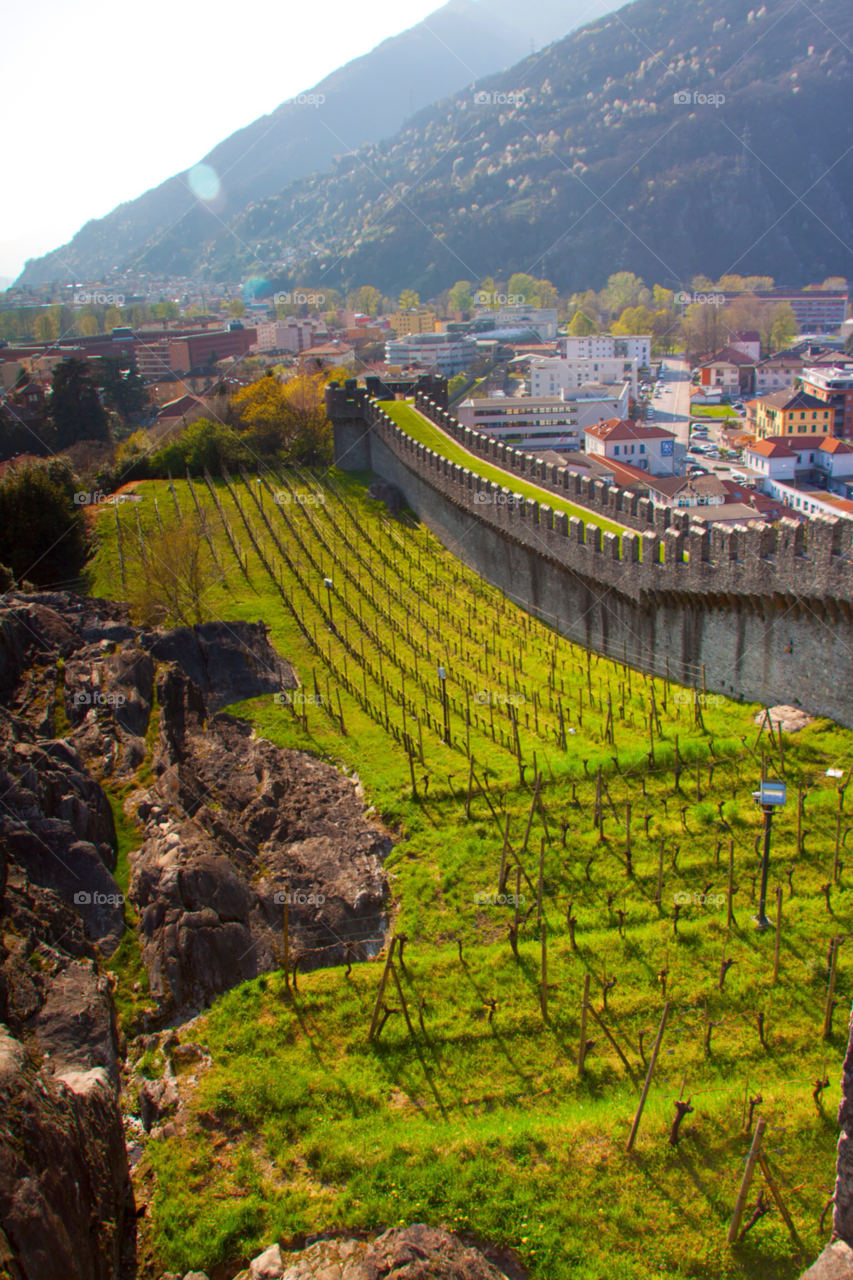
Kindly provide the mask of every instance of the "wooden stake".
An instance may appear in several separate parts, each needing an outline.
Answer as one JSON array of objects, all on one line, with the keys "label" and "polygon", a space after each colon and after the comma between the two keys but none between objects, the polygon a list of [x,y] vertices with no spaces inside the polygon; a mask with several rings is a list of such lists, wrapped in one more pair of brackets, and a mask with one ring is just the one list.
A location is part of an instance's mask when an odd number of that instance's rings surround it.
[{"label": "wooden stake", "polygon": [[368,1037],[368,1043],[373,1039],[379,1021],[385,989],[389,973],[392,968],[393,955],[397,937],[392,937],[389,944],[384,970],[380,982]]},{"label": "wooden stake", "polygon": [[831,945],[832,954],[829,983],[827,993],[823,1031],[823,1036],[825,1040],[830,1038],[831,1032],[833,1009],[833,1001],[836,979],[838,954],[839,948],[838,939],[834,938]]},{"label": "wooden stake", "polygon": [[763,1151],[759,1151],[758,1162],[781,1215],[795,1244],[800,1246],[801,1242],[792,1219],[785,1205],[778,1187],[772,1175],[767,1161]]},{"label": "wooden stake", "polygon": [[730,838],[729,847],[728,891],[727,894],[727,927],[731,927],[735,922],[733,908],[734,878],[734,840]]},{"label": "wooden stake", "polygon": [[766,1126],[766,1118],[762,1116],[757,1121],[752,1143],[727,1236],[728,1243],[733,1244],[737,1240],[741,1221],[754,1170],[760,1154],[764,1131]]},{"label": "wooden stake", "polygon": [[664,1033],[670,1005],[668,1000],[665,1004],[658,1033],[652,1053],[646,1078],[637,1110],[627,1144],[626,1151],[630,1153],[634,1144],[649,1091],[651,1082]]},{"label": "wooden stake", "polygon": [[655,901],[656,905],[660,908],[662,907],[662,897],[664,870],[664,839],[661,835],[659,846],[659,858],[657,887]]},{"label": "wooden stake", "polygon": [[586,973],[584,980],[581,1015],[580,1044],[578,1059],[578,1077],[582,1078],[584,1073],[585,1065],[586,1048],[587,1014],[589,1006],[590,982],[590,974]]},{"label": "wooden stake", "polygon": [[540,996],[541,1009],[543,1020],[547,1022],[548,1018],[548,985],[547,962],[547,921],[541,920],[541,973]]},{"label": "wooden stake", "polygon": [[288,993],[290,992],[290,963],[289,940],[289,890],[286,896],[284,914],[284,962],[285,982]]},{"label": "wooden stake", "polygon": [[541,837],[540,848],[539,870],[537,894],[537,926],[541,928],[543,923],[542,910],[542,906],[544,873],[545,837]]}]

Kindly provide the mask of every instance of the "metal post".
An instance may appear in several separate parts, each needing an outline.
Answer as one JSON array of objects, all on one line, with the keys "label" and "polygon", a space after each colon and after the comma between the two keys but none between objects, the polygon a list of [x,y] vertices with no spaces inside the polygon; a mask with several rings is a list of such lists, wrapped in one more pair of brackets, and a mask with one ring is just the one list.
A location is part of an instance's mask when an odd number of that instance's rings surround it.
[{"label": "metal post", "polygon": [[770,849],[773,806],[764,804],[763,808],[764,816],[764,840],[762,864],[760,896],[758,913],[755,919],[757,928],[762,929],[769,928],[771,923],[766,916],[766,902],[769,868]]}]

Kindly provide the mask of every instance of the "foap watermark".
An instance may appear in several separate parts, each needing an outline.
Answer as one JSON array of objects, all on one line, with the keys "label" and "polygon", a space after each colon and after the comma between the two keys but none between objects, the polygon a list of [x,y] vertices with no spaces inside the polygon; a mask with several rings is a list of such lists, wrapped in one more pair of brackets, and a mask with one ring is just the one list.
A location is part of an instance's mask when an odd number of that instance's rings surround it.
[{"label": "foap watermark", "polygon": [[293,493],[286,491],[277,491],[274,495],[274,501],[276,505],[285,506],[296,504],[309,507],[325,505],[326,497],[325,493],[315,494]]},{"label": "foap watermark", "polygon": [[691,293],[683,291],[676,294],[675,301],[682,306],[693,305],[703,305],[724,306],[726,300],[724,294],[710,293]]},{"label": "foap watermark", "polygon": [[518,895],[493,892],[479,892],[474,894],[474,903],[477,905],[499,905],[522,906],[525,902],[525,897],[522,893]]},{"label": "foap watermark", "polygon": [[721,907],[726,901],[726,896],[722,894],[708,894],[700,892],[679,891],[672,896],[674,904],[682,906],[693,904],[714,907]]},{"label": "foap watermark", "polygon": [[95,892],[81,890],[75,892],[73,900],[75,905],[102,905],[119,906],[123,904],[125,900],[124,895],[120,893],[113,893],[107,894],[95,891]]},{"label": "foap watermark", "polygon": [[72,701],[74,706],[119,707],[126,705],[127,697],[119,693],[105,693],[97,689],[90,690],[78,690],[73,694]]},{"label": "foap watermark", "polygon": [[125,304],[125,295],[118,293],[107,293],[99,291],[93,293],[85,292],[74,292],[72,300],[75,305],[99,305],[120,307]]},{"label": "foap watermark", "polygon": [[523,91],[478,91],[474,96],[473,100],[475,105],[484,105],[517,107],[523,105],[525,100],[525,95]]},{"label": "foap watermark", "polygon": [[321,306],[325,304],[327,295],[320,293],[297,291],[293,292],[281,291],[274,294],[273,301],[275,305],[305,304],[311,306]]},{"label": "foap watermark", "polygon": [[695,702],[703,706],[712,707],[720,707],[724,705],[725,699],[723,695],[711,693],[704,693],[692,692],[688,690],[677,690],[673,696],[673,700],[676,704],[685,705],[693,704]]},{"label": "foap watermark", "polygon": [[320,906],[326,902],[325,894],[312,892],[308,893],[300,891],[295,892],[287,891],[279,891],[274,894],[274,904],[280,905]]},{"label": "foap watermark", "polygon": [[525,695],[518,693],[491,693],[487,691],[480,691],[472,696],[475,704],[491,706],[492,705],[501,705],[520,706],[526,701]]},{"label": "foap watermark", "polygon": [[281,105],[308,106],[318,107],[324,104],[326,100],[325,95],[321,93],[301,93],[293,97],[284,101]]},{"label": "foap watermark", "polygon": [[721,93],[706,94],[697,90],[691,93],[688,89],[674,92],[673,98],[676,105],[709,105],[717,108],[725,103],[725,95]]},{"label": "foap watermark", "polygon": [[73,500],[74,504],[79,506],[98,505],[115,505],[130,501],[134,495],[126,494],[108,494],[103,491],[85,492],[74,493]]},{"label": "foap watermark", "polygon": [[290,706],[323,705],[326,700],[322,693],[307,694],[301,691],[293,691],[285,690],[277,692],[273,695],[273,702],[280,706]]},{"label": "foap watermark", "polygon": [[498,492],[493,494],[479,489],[474,495],[474,503],[481,505],[488,505],[509,506],[522,505],[525,500],[523,496],[519,494]]},{"label": "foap watermark", "polygon": [[518,294],[504,294],[490,291],[478,290],[476,297],[478,305],[483,306],[524,306],[526,303],[526,296]]}]

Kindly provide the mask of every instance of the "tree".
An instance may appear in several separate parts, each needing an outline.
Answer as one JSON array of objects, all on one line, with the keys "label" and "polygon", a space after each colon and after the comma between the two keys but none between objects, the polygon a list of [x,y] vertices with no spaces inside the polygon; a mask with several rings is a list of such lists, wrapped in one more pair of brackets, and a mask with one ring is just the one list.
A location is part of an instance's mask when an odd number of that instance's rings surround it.
[{"label": "tree", "polygon": [[57,448],[62,449],[82,439],[108,441],[109,435],[107,415],[100,400],[92,369],[89,363],[71,358],[57,365],[53,372],[50,412],[57,434]]},{"label": "tree", "polygon": [[96,336],[99,332],[99,327],[97,319],[93,314],[85,314],[77,322],[76,326],[81,336],[87,337]]},{"label": "tree", "polygon": [[173,301],[162,300],[152,306],[151,311],[152,318],[165,320],[178,318],[179,314],[178,304]]},{"label": "tree", "polygon": [[456,282],[449,292],[448,301],[448,310],[455,311],[469,312],[474,309],[475,305],[471,290],[471,281],[460,280]]},{"label": "tree", "polygon": [[73,480],[69,469],[58,461],[38,463],[21,468],[9,468],[0,485],[0,563],[9,567],[19,581],[28,580],[39,586],[64,584],[78,576],[86,559],[87,545],[81,509],[72,502]]},{"label": "tree", "polygon": [[694,364],[702,360],[712,358],[720,347],[724,345],[728,339],[722,317],[722,309],[710,303],[697,303],[688,306],[682,317],[681,328],[688,360]]},{"label": "tree", "polygon": [[640,293],[646,289],[643,280],[632,272],[622,271],[610,275],[606,285],[599,295],[599,302],[602,308],[615,316],[619,316],[626,307],[637,305],[640,300]]},{"label": "tree", "polygon": [[140,411],[147,405],[149,398],[143,382],[132,359],[112,357],[103,357],[97,372],[97,382],[104,394],[104,403],[106,407],[118,413],[125,422],[132,416]]},{"label": "tree", "polygon": [[777,303],[768,305],[766,319],[761,329],[762,345],[767,354],[787,348],[798,334],[799,326],[793,309],[789,303]]},{"label": "tree", "polygon": [[245,315],[245,306],[242,300],[235,298],[229,301],[227,308],[227,314],[233,318],[240,318]]},{"label": "tree", "polygon": [[365,285],[347,295],[347,309],[358,311],[372,318],[378,314],[382,301],[382,293],[373,286]]},{"label": "tree", "polygon": [[518,300],[517,305],[525,305],[533,307],[539,307],[539,298],[535,279],[528,274],[518,272],[511,275],[507,287],[507,295]]},{"label": "tree", "polygon": [[630,335],[651,334],[654,326],[654,315],[646,306],[627,307],[618,320],[611,326],[613,334]]},{"label": "tree", "polygon": [[579,337],[592,335],[598,332],[597,326],[593,320],[581,310],[577,310],[568,326],[568,331],[570,335]]},{"label": "tree", "polygon": [[35,322],[34,329],[36,341],[42,343],[49,343],[55,340],[58,335],[58,326],[53,315],[46,313],[39,316]]},{"label": "tree", "polygon": [[157,523],[145,530],[142,545],[137,538],[125,539],[125,558],[130,570],[127,576],[132,617],[142,626],[189,626],[204,621],[212,613],[206,601],[214,568],[207,540],[208,529],[205,517],[192,510],[185,512],[182,523],[176,516],[162,530]]},{"label": "tree", "polygon": [[270,456],[290,447],[291,441],[287,439],[286,400],[283,385],[271,370],[261,378],[236,392],[231,401],[231,418],[247,448],[254,454],[260,456]]},{"label": "tree", "polygon": [[199,418],[189,425],[177,439],[171,441],[151,457],[149,465],[150,474],[166,477],[169,472],[180,475],[188,469],[194,475],[203,475],[205,468],[212,474],[221,474],[223,463],[228,469],[242,465],[249,465],[254,460],[233,428],[222,422]]},{"label": "tree", "polygon": [[417,308],[420,302],[419,294],[411,289],[406,289],[401,292],[398,302],[398,306],[400,311]]},{"label": "tree", "polygon": [[674,292],[659,285],[655,284],[653,288],[653,300],[657,308],[661,310],[669,310],[673,307],[674,301]]}]

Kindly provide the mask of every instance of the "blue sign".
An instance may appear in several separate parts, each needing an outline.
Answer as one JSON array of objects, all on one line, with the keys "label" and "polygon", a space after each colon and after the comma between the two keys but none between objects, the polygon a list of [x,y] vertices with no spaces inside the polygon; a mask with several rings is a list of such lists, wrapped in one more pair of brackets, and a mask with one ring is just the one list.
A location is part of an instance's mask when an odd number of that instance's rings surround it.
[{"label": "blue sign", "polygon": [[760,783],[760,787],[757,797],[760,804],[766,805],[783,806],[786,802],[786,783],[778,781],[764,781]]},{"label": "blue sign", "polygon": [[660,450],[661,456],[672,456],[674,451],[674,440],[662,440]]}]

